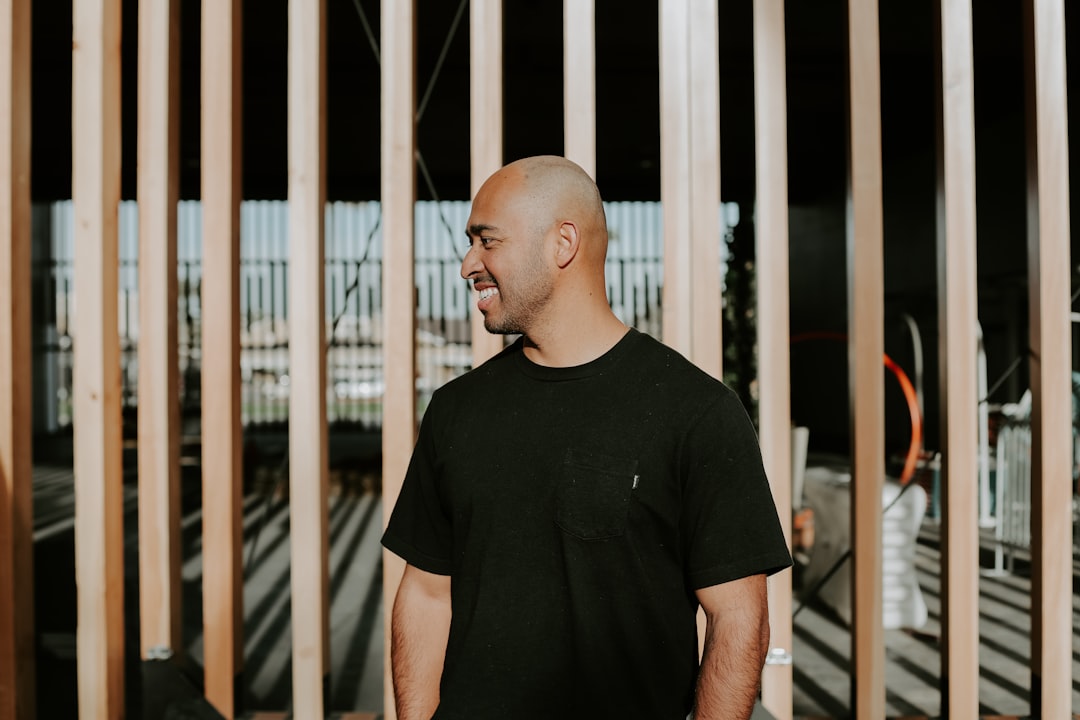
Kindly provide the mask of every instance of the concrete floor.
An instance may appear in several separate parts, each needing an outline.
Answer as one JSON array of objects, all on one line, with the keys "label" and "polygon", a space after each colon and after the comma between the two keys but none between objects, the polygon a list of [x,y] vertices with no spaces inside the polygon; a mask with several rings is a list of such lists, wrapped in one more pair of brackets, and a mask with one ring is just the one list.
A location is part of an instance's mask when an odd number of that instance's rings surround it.
[{"label": "concrete floor", "polygon": [[[335,718],[354,711],[377,717],[382,711],[383,633],[381,562],[378,541],[381,531],[381,505],[376,486],[363,479],[344,482],[347,492],[334,493],[329,506],[332,658],[328,710]],[[278,478],[272,470],[263,476],[245,502],[245,668],[242,678],[245,710],[250,718],[261,712],[285,713],[291,701],[289,549],[288,503],[276,490]],[[73,504],[71,466],[40,464],[35,470],[35,576],[38,637],[39,718],[75,718],[75,599],[72,524]],[[1030,711],[1030,583],[1020,562],[1014,572],[1000,576],[986,572],[980,582],[980,712],[985,716],[1026,717]],[[922,628],[886,631],[886,696],[888,717],[939,717],[941,712],[939,691],[940,571],[936,523],[925,521],[916,550],[918,580],[929,610],[929,620]],[[850,718],[850,636],[847,628],[828,607],[812,603],[797,616],[794,626],[794,712],[800,718]],[[194,668],[201,660],[201,519],[197,473],[187,472],[184,478],[183,565],[185,638]],[[139,660],[129,641],[138,637],[135,486],[130,480],[125,484],[126,586],[129,678],[139,676]],[[1073,712],[1080,712],[1080,610],[1080,596],[1073,594]],[[128,682],[128,718],[139,718],[139,682]]]}]

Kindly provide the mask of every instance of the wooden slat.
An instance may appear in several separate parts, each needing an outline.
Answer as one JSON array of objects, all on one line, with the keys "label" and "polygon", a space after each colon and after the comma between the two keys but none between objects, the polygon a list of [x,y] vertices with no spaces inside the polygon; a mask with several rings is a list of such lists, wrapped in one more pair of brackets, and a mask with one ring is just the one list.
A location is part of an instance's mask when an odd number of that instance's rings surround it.
[{"label": "wooden slat", "polygon": [[884,479],[884,375],[881,364],[884,352],[883,313],[883,232],[879,34],[877,0],[849,0],[848,11],[850,137],[848,205],[848,268],[849,364],[851,394],[852,466],[851,540],[853,551],[853,717],[878,718],[885,716],[882,574],[882,498]]},{"label": "wooden slat", "polygon": [[161,651],[183,653],[181,597],[180,482],[179,456],[180,434],[177,317],[177,215],[179,165],[179,0],[153,0],[141,2],[139,15],[138,114],[139,299],[138,430],[140,627],[142,657],[161,656]]},{"label": "wooden slat", "polygon": [[973,49],[971,0],[939,0],[940,26],[939,129],[937,189],[939,348],[942,468],[942,580],[942,709],[950,717],[976,717],[978,713],[979,638],[978,613],[971,611],[978,606],[979,535],[977,498],[979,397],[974,369],[977,365],[977,305]]},{"label": "wooden slat", "polygon": [[663,216],[664,277],[662,323],[663,342],[691,358],[693,345],[692,334],[693,328],[691,308],[693,303],[692,252],[691,236],[692,226],[690,103],[690,55],[689,0],[661,0],[659,8],[660,57],[661,200]]},{"label": "wooden slat", "polygon": [[0,213],[0,718],[7,720],[28,720],[35,715],[36,674],[33,583],[33,530],[31,434],[31,324],[30,103],[30,0],[0,0]]},{"label": "wooden slat", "polygon": [[690,132],[689,156],[691,219],[690,251],[691,307],[691,360],[699,367],[719,379],[722,372],[720,255],[720,161],[718,7],[715,0],[689,0],[688,105]]},{"label": "wooden slat", "polygon": [[1066,717],[1071,705],[1071,636],[1065,629],[1072,625],[1071,411],[1070,240],[1065,22],[1062,0],[1026,1],[1025,6],[1025,58],[1028,104],[1028,247],[1032,409],[1032,549],[1033,555],[1032,632],[1032,717]]},{"label": "wooden slat", "polygon": [[720,206],[718,51],[717,6],[705,0],[662,0],[660,4],[661,198],[663,209],[664,271],[663,310],[663,340],[715,377],[721,375],[719,210]]},{"label": "wooden slat", "polygon": [[75,499],[75,572],[78,591],[77,628],[78,705],[82,716],[107,720],[124,716],[124,630],[122,477],[122,450],[118,316],[118,204],[120,199],[121,3],[117,0],[76,0],[73,9],[73,124],[74,284],[78,299],[74,353],[73,399]]},{"label": "wooden slat", "polygon": [[328,530],[327,523],[328,479],[327,443],[324,231],[326,158],[326,53],[325,0],[290,0],[289,9],[288,83],[289,229],[290,406],[289,417],[293,705],[296,720],[320,720],[325,716],[323,691],[330,675]]},{"label": "wooden slat", "polygon": [[218,712],[230,720],[238,711],[238,686],[243,664],[242,556],[241,527],[242,458],[240,389],[239,276],[241,173],[241,7],[240,0],[222,0],[202,6],[202,196],[203,220],[202,349],[203,589],[204,659],[205,695]]},{"label": "wooden slat", "polygon": [[595,0],[564,0],[563,8],[564,22],[564,155],[579,165],[592,177],[596,178],[596,112],[595,41]]},{"label": "wooden slat", "polygon": [[[385,386],[382,437],[383,459],[383,519],[384,527],[396,502],[415,442],[417,426],[416,403],[414,212],[416,197],[415,128],[416,96],[415,38],[416,24],[415,0],[382,0],[382,205],[383,277],[395,280],[383,283],[384,341],[383,360]],[[384,648],[384,707],[387,720],[396,718],[390,669],[390,612],[404,566],[400,558],[384,549]]]},{"label": "wooden slat", "polygon": [[[471,0],[470,5],[470,111],[471,196],[475,195],[485,180],[503,165],[503,108],[502,0]],[[503,336],[490,334],[484,328],[482,314],[472,305],[471,335],[474,367],[501,351],[504,341]]]},{"label": "wooden slat", "polygon": [[[759,432],[763,459],[782,526],[790,548],[792,511],[792,471],[790,381],[789,259],[785,32],[783,0],[754,0],[754,55],[756,166],[756,203],[755,220],[757,252],[758,319]],[[769,579],[769,604],[772,654],[762,676],[762,704],[779,720],[791,720],[793,713],[793,664],[782,664],[792,653],[792,574],[786,571]]]},{"label": "wooden slat", "polygon": [[[719,256],[719,135],[717,19],[715,4],[701,0],[660,0],[661,201],[663,209],[664,280],[662,322],[663,341],[715,377],[721,376]],[[706,621],[702,610],[698,613],[699,649],[703,648]]]}]

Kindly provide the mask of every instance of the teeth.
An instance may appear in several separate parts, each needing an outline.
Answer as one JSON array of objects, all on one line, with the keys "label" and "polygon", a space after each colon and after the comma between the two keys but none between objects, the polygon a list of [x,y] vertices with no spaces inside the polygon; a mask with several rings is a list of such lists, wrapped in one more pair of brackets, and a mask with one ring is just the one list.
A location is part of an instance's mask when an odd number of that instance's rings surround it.
[{"label": "teeth", "polygon": [[479,299],[483,300],[498,294],[498,289],[493,287],[489,288],[485,288],[479,292]]}]

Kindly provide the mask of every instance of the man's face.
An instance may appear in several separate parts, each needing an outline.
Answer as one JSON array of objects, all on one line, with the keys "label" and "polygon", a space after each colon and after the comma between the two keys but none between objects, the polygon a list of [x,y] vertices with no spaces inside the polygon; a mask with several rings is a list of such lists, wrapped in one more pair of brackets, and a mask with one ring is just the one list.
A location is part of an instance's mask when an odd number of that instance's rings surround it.
[{"label": "man's face", "polygon": [[553,276],[544,255],[544,229],[536,222],[520,190],[520,182],[512,177],[497,176],[488,181],[476,196],[466,230],[471,244],[462,264],[461,275],[472,283],[478,297],[477,309],[484,315],[484,327],[493,334],[528,334],[550,298],[553,290]]}]

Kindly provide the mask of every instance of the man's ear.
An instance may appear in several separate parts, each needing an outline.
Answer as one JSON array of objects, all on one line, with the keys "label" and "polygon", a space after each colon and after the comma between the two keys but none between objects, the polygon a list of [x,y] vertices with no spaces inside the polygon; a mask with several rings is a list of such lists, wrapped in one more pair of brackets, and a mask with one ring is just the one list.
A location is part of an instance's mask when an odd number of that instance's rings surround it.
[{"label": "man's ear", "polygon": [[581,239],[578,227],[572,221],[563,221],[558,225],[557,245],[555,258],[559,268],[564,268],[569,265],[579,251]]}]

